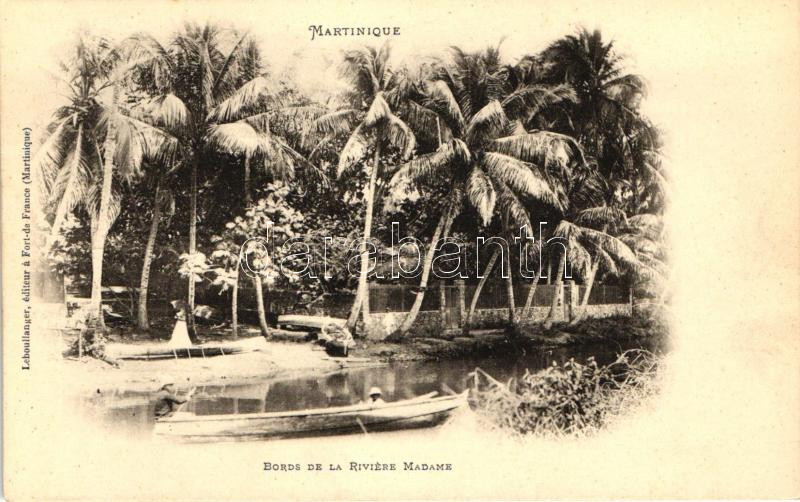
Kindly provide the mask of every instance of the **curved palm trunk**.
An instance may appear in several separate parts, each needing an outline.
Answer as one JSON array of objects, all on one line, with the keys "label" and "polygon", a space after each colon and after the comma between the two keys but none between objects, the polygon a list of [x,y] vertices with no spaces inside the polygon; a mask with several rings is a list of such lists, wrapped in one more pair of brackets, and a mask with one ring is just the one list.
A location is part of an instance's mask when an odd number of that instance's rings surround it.
[{"label": "curved palm trunk", "polygon": [[[448,236],[453,219],[452,209],[448,208],[442,215],[437,225],[429,247],[427,251],[423,265],[423,269],[420,281],[420,285],[411,308],[398,329],[396,334],[391,337],[394,339],[402,339],[410,329],[418,316],[425,294],[436,249],[436,244],[441,237],[445,238]],[[439,293],[443,295],[443,288]]]},{"label": "curved palm trunk", "polygon": [[266,320],[266,315],[263,296],[263,291],[260,276],[255,276],[253,279],[255,284],[259,324],[262,335],[266,337],[269,335],[268,326]]},{"label": "curved palm trunk", "polygon": [[558,311],[558,303],[559,299],[563,294],[563,284],[564,266],[565,260],[561,259],[561,253],[558,259],[559,262],[557,275],[555,283],[555,288],[550,311],[544,323],[544,328],[549,329],[556,320]]},{"label": "curved palm trunk", "polygon": [[599,261],[595,261],[591,266],[588,278],[587,279],[586,289],[580,304],[579,310],[570,322],[571,326],[577,323],[585,318],[589,297],[592,290],[595,279],[599,266]]},{"label": "curved palm trunk", "polygon": [[[371,236],[371,229],[373,214],[374,194],[379,166],[380,152],[380,142],[379,139],[376,143],[374,162],[373,167],[370,173],[369,185],[365,194],[366,203],[366,207],[363,237],[359,248],[361,255],[361,261],[358,287],[355,299],[349,316],[346,325],[349,330],[353,331],[358,320],[359,314],[363,312],[365,324],[367,323],[369,315],[369,295],[367,279],[367,272],[369,265],[369,255],[367,251],[367,243]],[[380,139],[380,132],[378,136]]]},{"label": "curved palm trunk", "polygon": [[464,320],[463,329],[465,334],[469,332],[469,324],[476,308],[478,299],[488,277],[492,270],[500,252],[498,249],[495,249],[483,272],[482,276],[473,294],[467,314]]},{"label": "curved palm trunk", "polygon": [[[194,154],[192,161],[190,205],[189,247],[189,254],[193,256],[196,252],[196,232],[197,210],[197,180],[198,162],[197,153]],[[194,277],[189,276],[188,286],[187,319],[186,319],[189,336],[193,343],[197,343],[194,315],[195,303],[195,284]]]},{"label": "curved palm trunk", "polygon": [[160,196],[162,181],[162,176],[159,176],[156,186],[154,196],[153,214],[144,256],[140,283],[138,304],[137,323],[139,328],[143,330],[149,330],[149,325],[147,305],[150,274],[151,265],[153,257],[154,248],[160,221]]}]

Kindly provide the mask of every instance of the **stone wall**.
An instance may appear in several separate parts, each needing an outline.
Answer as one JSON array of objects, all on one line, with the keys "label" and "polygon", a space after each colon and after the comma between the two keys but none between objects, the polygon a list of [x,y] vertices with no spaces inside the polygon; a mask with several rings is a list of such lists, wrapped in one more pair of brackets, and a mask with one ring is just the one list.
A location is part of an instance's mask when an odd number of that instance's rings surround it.
[{"label": "stone wall", "polygon": [[[476,309],[470,321],[470,325],[478,328],[483,327],[492,327],[507,322],[508,318],[508,309]],[[540,322],[544,321],[550,311],[550,307],[532,307],[526,316],[523,316],[524,308],[515,308],[516,313],[521,322]],[[563,314],[556,320],[563,320]]]},{"label": "stone wall", "polygon": [[604,305],[587,305],[586,318],[602,318],[620,315],[631,316],[631,308],[630,304],[608,304]]},{"label": "stone wall", "polygon": [[[371,313],[371,325],[367,328],[368,339],[381,340],[397,329],[406,316],[406,312]],[[419,313],[410,334],[413,337],[426,337],[435,338],[452,331],[443,328],[441,314],[437,311],[425,311]],[[475,329],[499,327],[504,325],[508,319],[508,309],[476,309],[470,321],[470,325]],[[587,305],[586,318],[601,318],[619,315],[631,315],[631,308],[629,304],[609,304],[605,305]],[[544,321],[549,313],[551,307],[533,307],[528,315],[523,318],[523,308],[515,309],[522,323],[539,323]],[[561,314],[556,320],[565,322],[568,318],[560,308]]]}]

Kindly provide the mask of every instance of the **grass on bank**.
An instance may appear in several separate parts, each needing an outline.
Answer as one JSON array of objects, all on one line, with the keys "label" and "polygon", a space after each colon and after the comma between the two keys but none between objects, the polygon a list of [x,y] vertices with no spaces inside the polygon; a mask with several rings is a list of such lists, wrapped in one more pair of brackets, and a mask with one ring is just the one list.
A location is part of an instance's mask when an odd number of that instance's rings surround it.
[{"label": "grass on bank", "polygon": [[526,372],[520,379],[512,379],[506,383],[500,382],[478,368],[474,374],[475,383],[472,395],[474,409],[491,426],[523,435],[586,435],[594,433],[611,422],[654,396],[658,392],[657,378],[659,359],[653,354],[643,349],[633,349],[622,353],[616,361],[606,366],[599,366],[592,357],[584,365],[571,359],[560,365],[556,363],[546,369],[532,373]]}]

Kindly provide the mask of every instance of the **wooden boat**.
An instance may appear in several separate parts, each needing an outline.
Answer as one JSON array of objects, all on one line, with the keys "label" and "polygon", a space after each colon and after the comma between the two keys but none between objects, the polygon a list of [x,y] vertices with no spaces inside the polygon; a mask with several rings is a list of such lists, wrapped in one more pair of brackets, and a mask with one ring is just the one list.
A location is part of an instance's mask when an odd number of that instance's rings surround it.
[{"label": "wooden boat", "polygon": [[467,391],[458,394],[436,397],[436,392],[410,399],[377,405],[364,403],[347,406],[279,412],[227,415],[214,415],[200,416],[190,413],[179,413],[156,420],[154,434],[192,441],[209,441],[298,436],[310,436],[368,432],[433,426],[443,423],[457,409],[467,403]]},{"label": "wooden boat", "polygon": [[264,338],[260,336],[240,340],[224,342],[193,345],[184,347],[171,347],[166,343],[129,345],[123,344],[108,344],[107,353],[115,359],[128,360],[149,360],[211,357],[244,353],[264,350],[266,346]]},{"label": "wooden boat", "polygon": [[289,328],[296,329],[320,331],[325,326],[332,324],[340,326],[344,326],[347,320],[325,316],[299,315],[280,315],[276,323],[279,329],[284,329]]}]

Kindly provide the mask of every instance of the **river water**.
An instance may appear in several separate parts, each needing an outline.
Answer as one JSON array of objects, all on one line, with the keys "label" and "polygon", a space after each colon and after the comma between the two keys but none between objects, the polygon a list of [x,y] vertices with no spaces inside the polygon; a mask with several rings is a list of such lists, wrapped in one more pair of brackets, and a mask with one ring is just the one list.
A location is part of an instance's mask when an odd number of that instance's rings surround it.
[{"label": "river water", "polygon": [[[199,415],[252,413],[297,410],[354,404],[365,399],[370,387],[380,387],[386,401],[405,399],[434,391],[445,393],[452,391],[460,392],[470,386],[470,374],[477,366],[500,381],[521,376],[527,370],[532,372],[546,367],[554,362],[561,363],[571,358],[581,363],[593,356],[600,365],[613,362],[620,353],[629,348],[645,348],[657,352],[663,351],[663,347],[639,343],[622,345],[607,343],[543,349],[515,356],[493,356],[457,360],[393,363],[380,366],[345,369],[321,375],[279,379],[250,380],[245,383],[199,386],[194,396],[183,410]],[[149,393],[126,391],[110,396],[97,397],[89,400],[90,408],[101,421],[130,435],[150,435],[153,425],[153,407]]]}]

